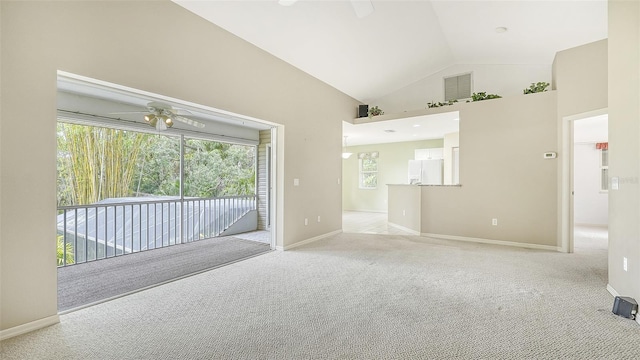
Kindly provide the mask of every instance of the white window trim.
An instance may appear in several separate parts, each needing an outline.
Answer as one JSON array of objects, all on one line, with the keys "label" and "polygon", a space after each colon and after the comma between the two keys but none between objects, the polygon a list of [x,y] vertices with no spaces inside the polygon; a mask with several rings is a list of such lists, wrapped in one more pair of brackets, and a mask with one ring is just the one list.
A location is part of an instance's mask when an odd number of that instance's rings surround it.
[{"label": "white window trim", "polygon": [[[366,152],[358,153],[358,172],[359,176],[358,179],[358,183],[359,189],[364,190],[375,190],[379,187],[377,186],[378,182],[378,163],[377,159],[379,158],[379,153],[376,151],[372,151],[370,152]],[[369,170],[364,172],[362,169],[362,165],[363,159],[369,157],[376,159],[376,170],[374,171]],[[375,174],[376,178],[376,186],[373,187],[363,186],[363,174]]]},{"label": "white window trim", "polygon": [[[607,194],[608,192],[608,188],[609,184],[608,183],[606,188],[605,188],[602,183],[603,177],[603,172],[606,170],[608,174],[608,149],[600,149],[599,152],[599,158],[600,178],[600,193]],[[607,165],[603,165],[603,151],[607,151]],[[608,176],[607,174],[607,178],[608,180]]]}]

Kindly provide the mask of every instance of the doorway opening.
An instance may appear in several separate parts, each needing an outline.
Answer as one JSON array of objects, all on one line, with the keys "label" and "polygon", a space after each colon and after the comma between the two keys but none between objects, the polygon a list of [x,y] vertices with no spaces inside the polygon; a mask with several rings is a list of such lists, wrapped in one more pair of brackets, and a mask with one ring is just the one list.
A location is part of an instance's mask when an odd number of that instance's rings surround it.
[{"label": "doorway opening", "polygon": [[573,199],[573,239],[574,251],[587,250],[601,250],[606,251],[608,247],[608,122],[608,114],[573,120],[573,166],[572,171],[573,185],[572,189]]},{"label": "doorway opening", "polygon": [[[564,117],[559,125],[562,153],[567,155],[559,157],[559,182],[560,186],[559,207],[559,228],[560,245],[559,250],[569,253],[574,252],[576,245],[576,234],[579,249],[589,244],[608,249],[608,243],[605,239],[605,232],[608,221],[608,209],[603,216],[604,206],[608,206],[608,194],[606,190],[608,183],[608,110],[605,108],[584,113]],[[576,206],[587,206],[586,210],[580,209],[576,215]],[[584,170],[582,162],[588,165]],[[576,204],[576,190],[578,190],[577,198],[578,204]],[[578,161],[578,170],[574,167]],[[580,153],[576,155],[576,147]],[[593,184],[597,184],[595,191]]]}]

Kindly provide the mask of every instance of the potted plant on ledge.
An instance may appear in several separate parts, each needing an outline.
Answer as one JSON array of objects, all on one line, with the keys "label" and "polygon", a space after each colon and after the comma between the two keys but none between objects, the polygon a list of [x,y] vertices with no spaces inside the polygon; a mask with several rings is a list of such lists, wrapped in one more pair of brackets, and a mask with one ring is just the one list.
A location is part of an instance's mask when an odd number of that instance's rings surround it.
[{"label": "potted plant on ledge", "polygon": [[369,109],[369,116],[370,118],[374,116],[382,115],[385,113],[377,106],[375,106]]},{"label": "potted plant on ledge", "polygon": [[530,87],[526,89],[522,90],[524,94],[529,94],[534,93],[543,92],[547,91],[547,88],[550,84],[546,82],[538,82],[536,83],[531,83]]}]

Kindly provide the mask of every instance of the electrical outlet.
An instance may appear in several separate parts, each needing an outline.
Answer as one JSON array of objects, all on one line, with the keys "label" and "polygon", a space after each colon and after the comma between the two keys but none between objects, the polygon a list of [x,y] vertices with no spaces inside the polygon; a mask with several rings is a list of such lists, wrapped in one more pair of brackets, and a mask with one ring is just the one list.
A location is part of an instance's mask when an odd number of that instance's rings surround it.
[{"label": "electrical outlet", "polygon": [[321,222],[321,217],[319,216],[317,216],[317,221],[318,223]]},{"label": "electrical outlet", "polygon": [[305,218],[304,221],[305,226],[309,225],[308,224],[308,218]]},{"label": "electrical outlet", "polygon": [[624,271],[628,271],[628,261],[626,257],[623,257],[623,269]]},{"label": "electrical outlet", "polygon": [[497,218],[493,218],[492,220],[492,224],[493,226],[497,226],[498,224],[498,220]]},{"label": "electrical outlet", "polygon": [[406,216],[406,210],[403,210],[403,216]]}]

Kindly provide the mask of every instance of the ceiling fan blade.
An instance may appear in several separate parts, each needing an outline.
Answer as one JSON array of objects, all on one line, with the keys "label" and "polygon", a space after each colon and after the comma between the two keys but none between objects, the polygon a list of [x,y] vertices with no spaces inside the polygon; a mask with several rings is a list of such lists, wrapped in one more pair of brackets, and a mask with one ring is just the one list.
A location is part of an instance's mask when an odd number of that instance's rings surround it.
[{"label": "ceiling fan blade", "polygon": [[172,107],[171,110],[173,114],[179,116],[184,115],[180,113],[185,113],[191,115],[193,115],[193,112],[187,109],[175,107]]},{"label": "ceiling fan blade", "polygon": [[205,126],[205,124],[199,122],[192,119],[177,115],[173,118],[176,120],[186,124],[200,128],[204,128]]},{"label": "ceiling fan blade", "polygon": [[373,13],[374,9],[373,5],[371,1],[372,0],[351,0],[351,3],[355,12],[357,17],[359,18],[363,18]]},{"label": "ceiling fan blade", "polygon": [[108,113],[113,115],[120,114],[145,114],[150,113],[147,111],[135,111],[131,112],[114,112]]}]

